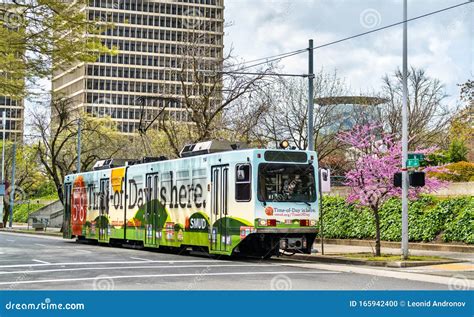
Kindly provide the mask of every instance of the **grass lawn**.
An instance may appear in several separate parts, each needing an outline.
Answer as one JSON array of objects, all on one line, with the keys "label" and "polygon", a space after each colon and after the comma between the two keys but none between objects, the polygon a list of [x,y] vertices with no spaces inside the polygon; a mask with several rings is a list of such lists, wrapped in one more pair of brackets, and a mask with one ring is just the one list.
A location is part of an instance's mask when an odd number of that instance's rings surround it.
[{"label": "grass lawn", "polygon": [[[350,253],[348,254],[339,254],[336,256],[341,256],[347,258],[363,260],[368,261],[387,261],[385,262],[401,261],[401,255],[385,254],[380,255],[382,256],[376,256],[372,253]],[[450,259],[434,256],[415,256],[411,255],[407,261],[445,261]]]}]

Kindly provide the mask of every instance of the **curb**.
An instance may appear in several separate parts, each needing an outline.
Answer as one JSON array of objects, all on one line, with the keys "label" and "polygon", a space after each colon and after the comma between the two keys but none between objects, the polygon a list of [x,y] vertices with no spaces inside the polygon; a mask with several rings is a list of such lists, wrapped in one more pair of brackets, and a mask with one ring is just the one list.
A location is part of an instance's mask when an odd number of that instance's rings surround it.
[{"label": "curb", "polygon": [[[409,247],[410,249],[430,251],[440,251],[453,252],[470,253],[474,253],[474,246],[468,245],[439,244],[423,243],[418,243],[410,242]],[[375,242],[371,240],[365,240],[343,239],[324,239],[325,244],[340,245],[361,246],[370,247],[374,246]],[[401,242],[382,241],[380,246],[383,248],[401,248]],[[314,243],[320,245],[321,241],[318,237]]]},{"label": "curb", "polygon": [[62,237],[62,234],[58,233],[48,232],[41,232],[43,231],[36,232],[32,231],[32,232],[17,230],[13,230],[2,228],[1,227],[0,232],[13,233],[26,234],[43,236],[47,236]]},{"label": "curb", "polygon": [[336,264],[358,265],[365,266],[386,267],[397,268],[405,268],[414,267],[435,265],[442,264],[449,264],[453,263],[466,262],[461,260],[454,260],[432,261],[368,261],[356,259],[351,259],[343,257],[335,256],[309,255],[294,255],[285,259],[291,260],[311,262],[329,263]]}]

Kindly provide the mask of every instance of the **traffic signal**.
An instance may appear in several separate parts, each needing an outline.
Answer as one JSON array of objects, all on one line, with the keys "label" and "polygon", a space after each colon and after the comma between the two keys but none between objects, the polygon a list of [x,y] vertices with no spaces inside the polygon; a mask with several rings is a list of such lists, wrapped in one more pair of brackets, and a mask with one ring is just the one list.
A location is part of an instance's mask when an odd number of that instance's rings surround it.
[{"label": "traffic signal", "polygon": [[[413,187],[421,187],[425,186],[425,173],[423,172],[414,171],[408,173],[409,181],[409,185]],[[394,174],[394,176],[393,183],[395,187],[402,187],[402,173],[398,172]]]},{"label": "traffic signal", "polygon": [[423,172],[419,172],[416,171],[409,173],[409,178],[410,186],[417,187],[421,187],[425,186],[425,173]]},{"label": "traffic signal", "polygon": [[402,173],[400,172],[398,172],[394,174],[394,186],[396,187],[400,187],[401,189],[402,185]]}]

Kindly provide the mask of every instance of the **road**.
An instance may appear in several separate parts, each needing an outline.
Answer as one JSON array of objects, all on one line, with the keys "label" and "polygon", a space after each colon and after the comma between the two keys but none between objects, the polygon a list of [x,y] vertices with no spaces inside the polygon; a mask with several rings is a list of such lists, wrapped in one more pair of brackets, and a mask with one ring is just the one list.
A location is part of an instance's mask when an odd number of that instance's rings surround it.
[{"label": "road", "polygon": [[219,258],[202,255],[180,255],[153,251],[80,244],[72,240],[64,240],[60,238],[0,232],[0,289],[66,289],[71,290],[88,289],[98,289],[103,290],[118,289],[193,290],[266,290],[277,289],[310,290],[375,290],[418,289],[425,290],[448,289],[448,284],[423,279],[418,276],[412,279],[408,273],[386,276],[387,272],[379,275],[377,270],[364,269],[362,274],[356,268],[297,262],[288,260],[267,260]]}]

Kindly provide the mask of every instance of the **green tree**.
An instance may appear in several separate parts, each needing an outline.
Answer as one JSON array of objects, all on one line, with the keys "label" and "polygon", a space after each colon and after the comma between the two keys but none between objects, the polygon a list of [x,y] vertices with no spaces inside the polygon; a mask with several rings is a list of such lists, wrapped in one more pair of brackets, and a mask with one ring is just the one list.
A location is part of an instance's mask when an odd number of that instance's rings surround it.
[{"label": "green tree", "polygon": [[50,114],[40,111],[33,114],[32,128],[35,133],[39,135],[39,140],[35,143],[34,147],[42,167],[49,176],[56,186],[59,199],[63,202],[63,190],[62,186],[64,178],[66,175],[75,171],[78,157],[77,148],[78,122],[78,118],[81,118],[82,133],[81,160],[82,170],[89,170],[97,160],[114,157],[124,146],[123,141],[110,118],[93,118],[86,115],[73,108],[73,103],[70,99],[64,98],[58,98],[53,100],[51,104],[52,118]]},{"label": "green tree", "polygon": [[0,5],[0,95],[7,95],[13,98],[22,98],[25,94],[25,79],[33,83],[39,78],[50,77],[56,70],[68,68],[78,62],[94,61],[100,53],[114,53],[102,45],[98,35],[110,25],[105,22],[89,21],[86,15],[87,11],[83,10],[86,0],[71,1],[53,0],[28,0],[20,1],[14,0],[11,4]]},{"label": "green tree", "polygon": [[[48,183],[48,176],[43,171],[40,166],[36,156],[36,153],[31,145],[23,144],[17,144],[15,159],[15,201],[23,201],[28,199],[40,188],[46,183]],[[4,216],[2,220],[5,226],[8,219],[8,212],[10,204],[10,194],[12,190],[11,182],[13,159],[13,144],[8,141],[6,142],[0,142],[0,152],[5,144],[5,179],[7,186],[6,190],[7,194],[4,198],[4,203],[5,209]]]},{"label": "green tree", "polygon": [[447,158],[448,156],[450,162],[454,163],[467,160],[468,149],[465,144],[463,140],[459,139],[453,139],[451,143],[447,152]]}]

